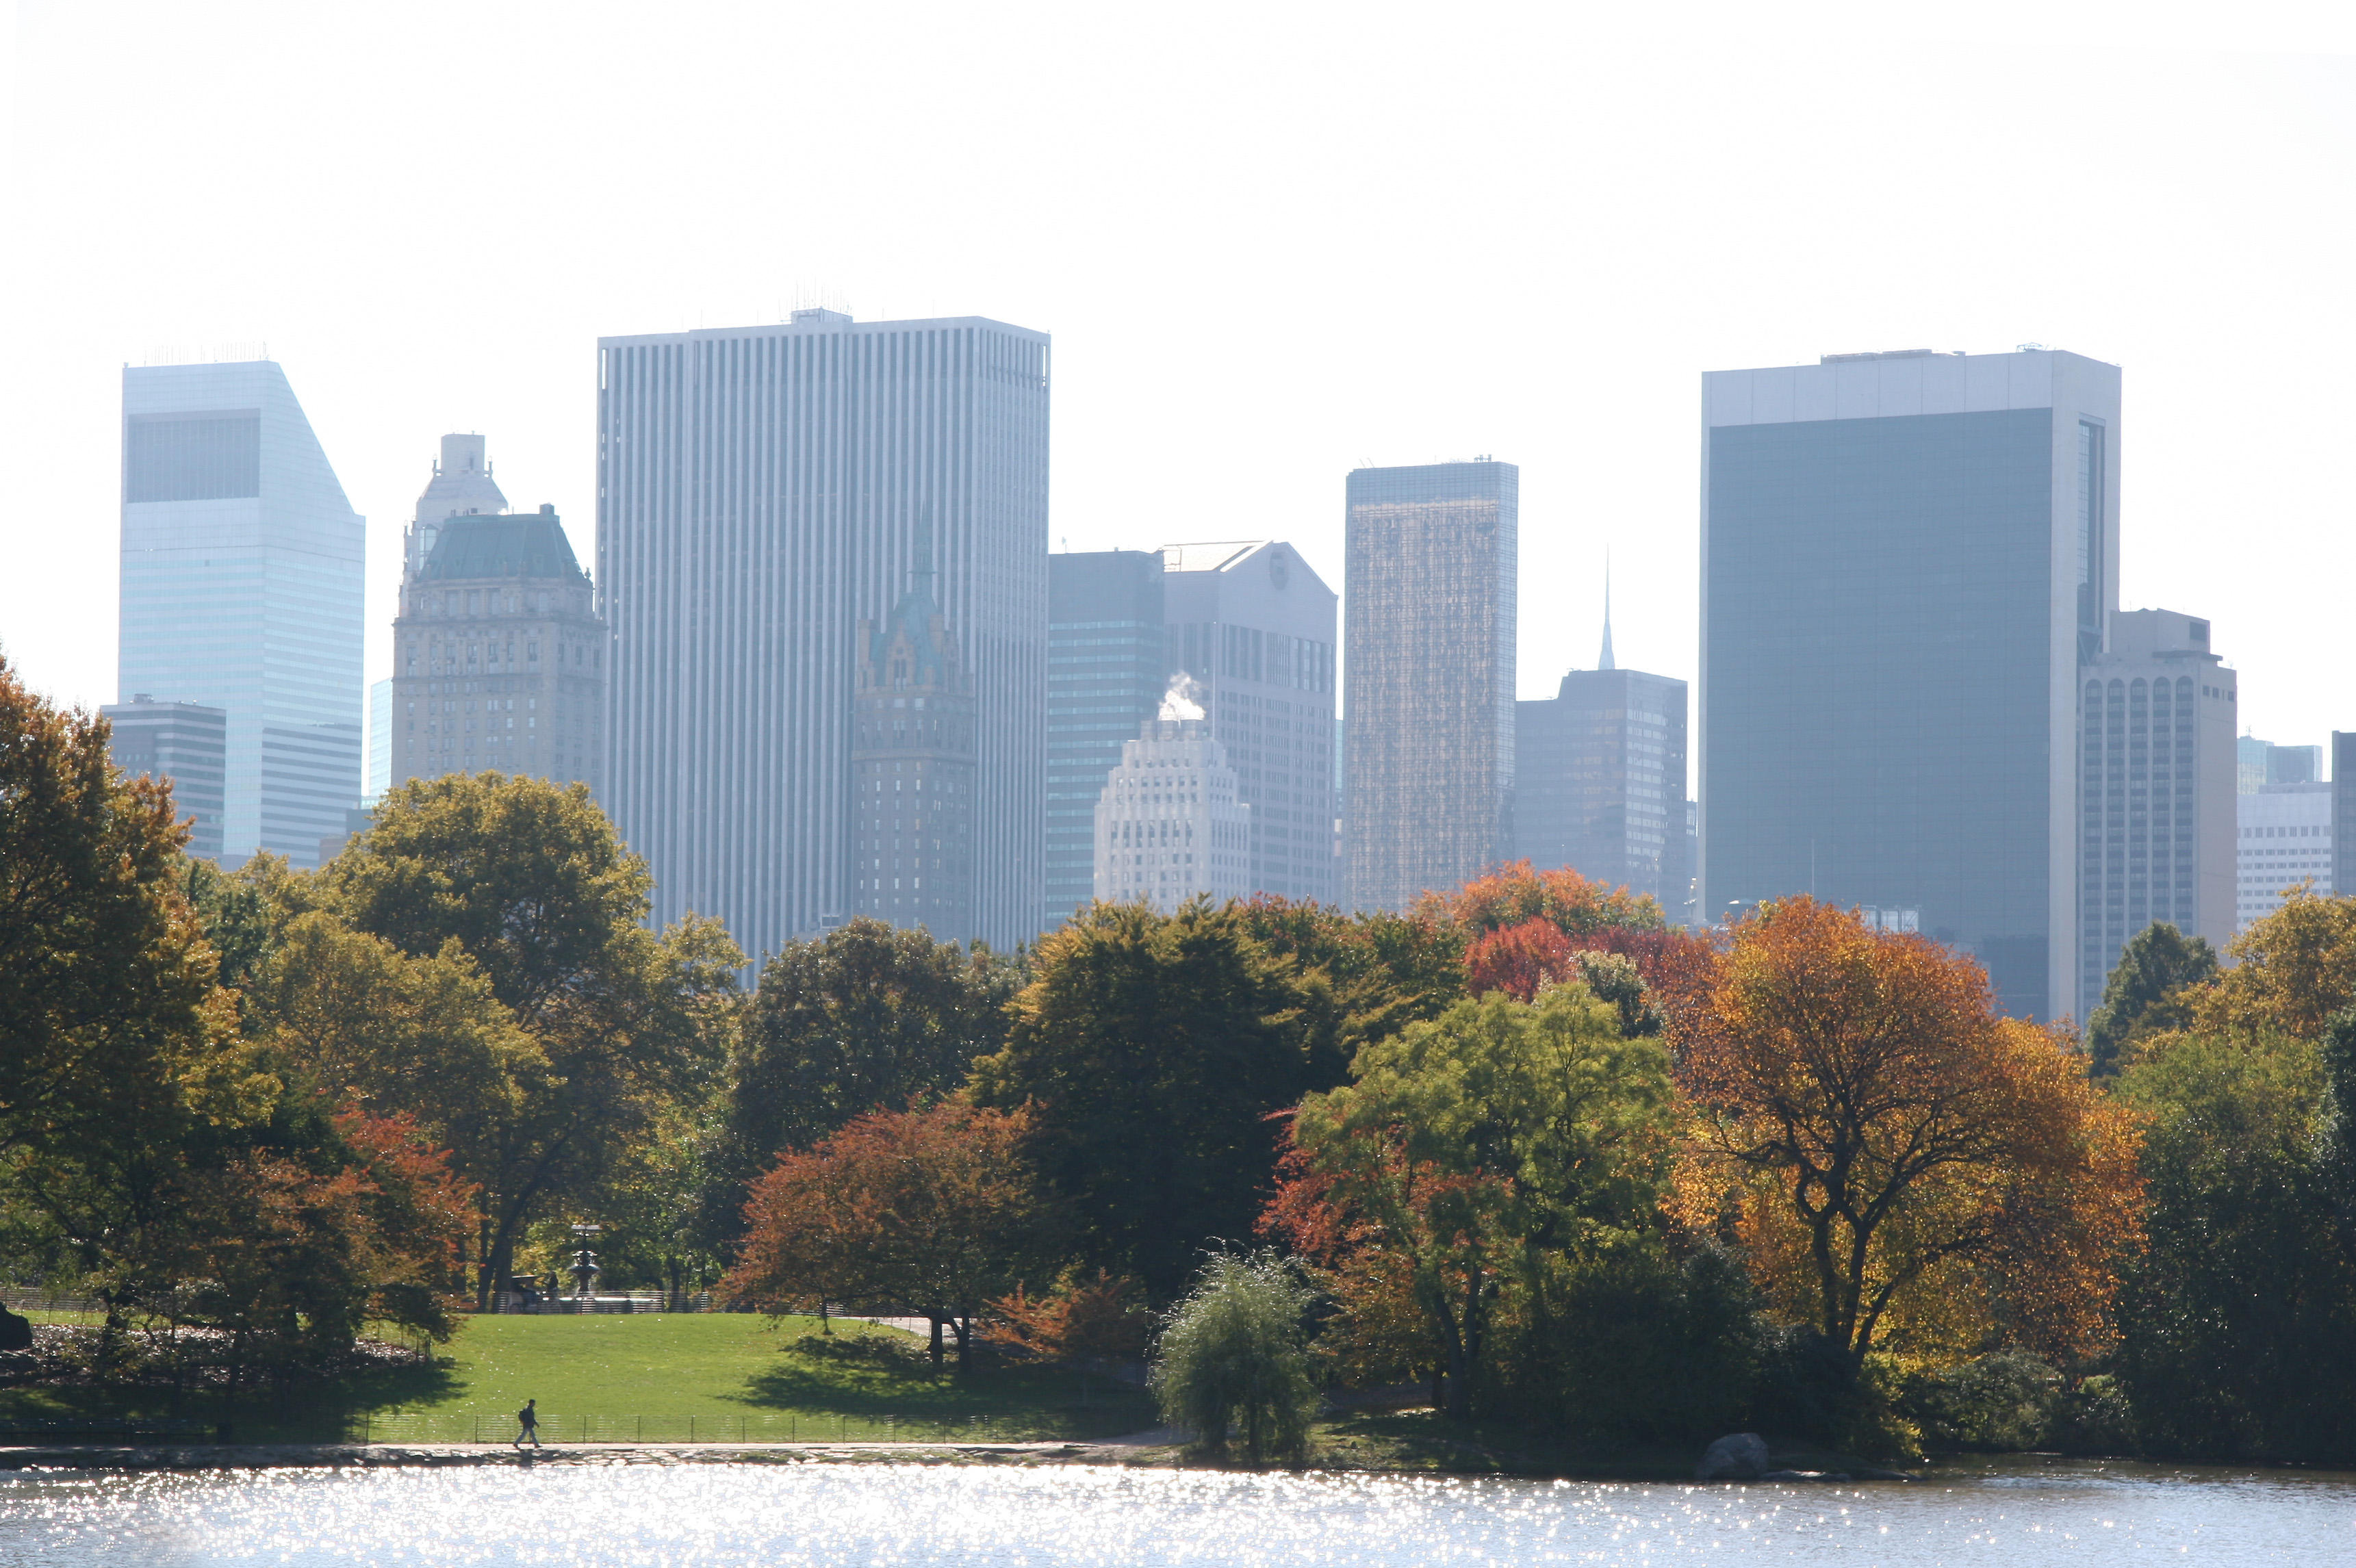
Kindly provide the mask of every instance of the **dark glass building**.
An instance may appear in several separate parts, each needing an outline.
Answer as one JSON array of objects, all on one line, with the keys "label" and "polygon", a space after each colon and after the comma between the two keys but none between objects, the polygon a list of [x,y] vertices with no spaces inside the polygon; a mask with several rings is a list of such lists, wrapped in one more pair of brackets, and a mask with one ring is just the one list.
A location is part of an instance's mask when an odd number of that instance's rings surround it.
[{"label": "dark glass building", "polygon": [[1689,896],[1686,848],[1687,687],[1682,679],[1605,667],[1566,673],[1555,699],[1517,702],[1515,819],[1517,855],[1542,869],[1569,866],[1587,877],[1653,896],[1672,919],[1682,920]]},{"label": "dark glass building", "polygon": [[223,855],[224,786],[228,714],[224,709],[187,702],[159,702],[143,692],[127,702],[101,708],[111,727],[110,757],[114,766],[132,777],[148,776],[171,782],[177,816],[189,824],[188,854],[218,861]]},{"label": "dark glass building", "polygon": [[1503,859],[1513,848],[1518,468],[1485,459],[1475,462],[1355,470],[1347,479],[1344,679],[1346,720],[1345,902],[1357,909],[1404,909],[1424,891],[1451,888]]},{"label": "dark glass building", "polygon": [[1702,658],[1698,702],[1701,916],[1800,891],[1844,905],[1909,912],[1922,932],[1979,956],[2009,1012],[2052,1018],[2074,1011],[2078,966],[2077,748],[2079,669],[2100,656],[2116,601],[2120,383],[2117,368],[2066,353],[2035,349],[1989,356],[1899,354],[1833,356],[1817,366],[1718,372],[1704,377]]},{"label": "dark glass building", "polygon": [[1096,810],[1109,774],[1121,762],[1123,741],[1136,739],[1143,723],[1156,717],[1166,688],[1163,635],[1164,604],[1162,556],[1157,551],[1110,550],[1049,555],[1045,816],[1045,926],[1054,929],[1093,898]]},{"label": "dark glass building", "polygon": [[1338,894],[1333,841],[1333,788],[1330,741],[1335,700],[1337,597],[1290,543],[1277,539],[1165,545],[1162,552],[1165,589],[1165,658],[1182,697],[1196,703],[1236,774],[1238,798],[1248,810],[1249,856],[1244,891],[1275,893],[1295,901],[1336,902]]},{"label": "dark glass building", "polygon": [[2333,830],[2334,861],[2331,891],[2340,896],[2356,896],[2356,732],[2331,732],[2331,794],[2333,805]]}]

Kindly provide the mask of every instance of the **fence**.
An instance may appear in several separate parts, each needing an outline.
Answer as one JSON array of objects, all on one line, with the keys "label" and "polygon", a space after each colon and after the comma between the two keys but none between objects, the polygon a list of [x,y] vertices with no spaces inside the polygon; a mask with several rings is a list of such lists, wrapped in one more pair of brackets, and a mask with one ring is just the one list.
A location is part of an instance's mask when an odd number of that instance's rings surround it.
[{"label": "fence", "polygon": [[[992,1415],[952,1416],[809,1413],[734,1413],[720,1411],[682,1414],[571,1414],[559,1411],[541,1412],[538,1430],[547,1444],[956,1443],[1086,1440],[1109,1438],[1138,1429],[1142,1419],[1137,1412],[1098,1407]],[[514,1441],[518,1425],[512,1414],[478,1412],[377,1412],[344,1417],[345,1441],[403,1445],[505,1444]]]}]

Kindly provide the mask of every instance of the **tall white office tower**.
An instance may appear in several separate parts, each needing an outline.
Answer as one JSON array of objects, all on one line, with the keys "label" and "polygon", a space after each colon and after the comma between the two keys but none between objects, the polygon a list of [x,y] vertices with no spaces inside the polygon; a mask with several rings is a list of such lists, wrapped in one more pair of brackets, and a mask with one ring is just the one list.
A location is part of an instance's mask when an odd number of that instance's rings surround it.
[{"label": "tall white office tower", "polygon": [[1163,547],[1163,656],[1173,676],[1186,675],[1212,736],[1234,763],[1240,799],[1250,807],[1251,841],[1247,891],[1325,903],[1337,902],[1339,868],[1333,850],[1333,724],[1335,711],[1338,597],[1287,542],[1256,540]]},{"label": "tall white office tower", "polygon": [[2235,723],[2239,676],[2211,650],[2208,621],[2165,610],[2136,610],[2113,615],[2105,649],[2082,668],[2078,993],[2074,1012],[2082,1019],[2091,1018],[2126,944],[2148,925],[2164,921],[2189,936],[2204,937],[2222,955],[2235,930]]},{"label": "tall white office tower", "polygon": [[322,839],[340,837],[362,787],[364,520],[353,511],[278,364],[261,361],[124,368],[120,587],[119,688],[165,703],[196,703],[225,712],[220,857],[233,866],[263,848],[303,867],[316,865]]},{"label": "tall white office tower", "polygon": [[1913,351],[1827,356],[1819,365],[1712,372],[1703,377],[1702,646],[1697,700],[1701,917],[1799,892],[1845,906],[1918,911],[1922,932],[1981,959],[2008,1013],[2051,1019],[2075,1013],[2079,996],[2078,741],[2080,673],[2101,654],[2117,600],[2121,380],[2118,368],[2068,353],[2035,349],[1981,357]]},{"label": "tall white office tower", "polygon": [[1139,738],[1123,741],[1120,763],[1109,773],[1095,811],[1095,898],[1105,902],[1143,901],[1168,914],[1199,893],[1220,902],[1253,892],[1253,809],[1241,799],[1238,773],[1206,720],[1160,717],[1143,723]]},{"label": "tall white office tower", "polygon": [[721,918],[754,960],[851,908],[853,705],[861,621],[884,622],[928,547],[937,603],[971,675],[976,703],[974,932],[995,945],[1012,945],[1040,929],[1044,859],[1049,337],[980,317],[858,324],[836,311],[806,310],[784,325],[600,339],[598,588],[612,637],[607,804],[626,841],[651,865],[659,921],[691,911]]}]

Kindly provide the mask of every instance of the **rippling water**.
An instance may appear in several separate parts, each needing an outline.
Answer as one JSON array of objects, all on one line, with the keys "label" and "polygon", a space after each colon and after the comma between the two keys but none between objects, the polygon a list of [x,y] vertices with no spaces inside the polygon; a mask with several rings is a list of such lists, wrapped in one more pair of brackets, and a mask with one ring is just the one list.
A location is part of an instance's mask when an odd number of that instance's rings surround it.
[{"label": "rippling water", "polygon": [[2356,1563],[2356,1478],[2086,1465],[2010,1470],[1912,1487],[1725,1487],[1232,1475],[1143,1470],[702,1463],[149,1476],[18,1475],[0,1481],[0,1563],[58,1564],[628,1564],[635,1568],[1008,1568],[1353,1565],[1741,1563],[1973,1565],[2058,1563]]}]

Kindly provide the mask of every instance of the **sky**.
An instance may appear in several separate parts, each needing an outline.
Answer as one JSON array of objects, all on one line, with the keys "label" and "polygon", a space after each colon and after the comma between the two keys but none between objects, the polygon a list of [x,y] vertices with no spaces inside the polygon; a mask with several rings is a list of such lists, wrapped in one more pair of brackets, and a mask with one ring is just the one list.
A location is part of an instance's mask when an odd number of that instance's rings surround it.
[{"label": "sky", "polygon": [[870,318],[979,314],[1054,334],[1053,540],[1076,549],[1280,537],[1340,590],[1345,472],[1491,453],[1521,465],[1519,688],[1532,698],[1596,658],[1607,549],[1620,664],[1691,678],[1697,657],[1699,375],[1864,349],[2063,347],[2124,367],[2122,603],[2208,615],[2257,734],[2300,744],[2356,725],[2346,609],[2356,557],[2346,458],[2356,421],[2356,27],[2347,7],[2247,6],[2193,23],[2159,5],[1746,6],[1390,5],[496,4],[367,5],[23,1],[9,59],[7,454],[0,469],[0,648],[38,688],[79,705],[114,700],[121,367],[261,343],[282,364],[369,533],[369,675],[387,674],[401,536],[444,431],[481,431],[511,505],[554,504],[592,563],[596,337],[766,322],[819,302]]}]

